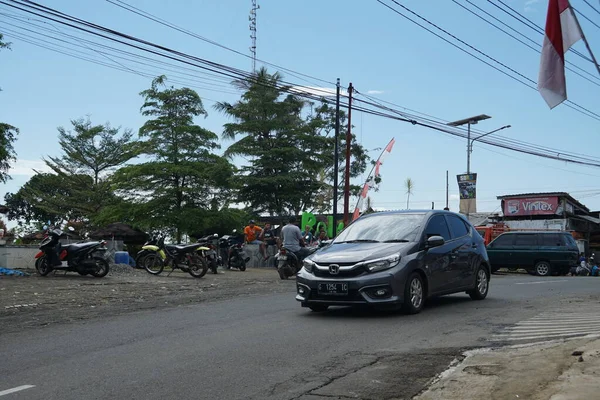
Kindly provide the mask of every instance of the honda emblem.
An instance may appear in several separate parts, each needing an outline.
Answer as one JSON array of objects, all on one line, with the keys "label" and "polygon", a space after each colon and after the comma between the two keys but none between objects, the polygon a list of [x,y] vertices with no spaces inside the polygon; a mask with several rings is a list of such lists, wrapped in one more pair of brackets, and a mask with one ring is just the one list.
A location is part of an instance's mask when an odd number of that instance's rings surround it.
[{"label": "honda emblem", "polygon": [[330,274],[335,275],[339,274],[339,265],[335,264],[331,264],[329,267],[329,270]]}]

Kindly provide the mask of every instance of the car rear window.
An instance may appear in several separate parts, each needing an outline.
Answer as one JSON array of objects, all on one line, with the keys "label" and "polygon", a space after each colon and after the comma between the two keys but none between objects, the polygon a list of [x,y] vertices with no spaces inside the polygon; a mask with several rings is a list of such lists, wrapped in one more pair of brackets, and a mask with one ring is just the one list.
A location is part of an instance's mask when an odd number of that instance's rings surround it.
[{"label": "car rear window", "polygon": [[533,246],[537,245],[537,235],[533,234],[517,234],[516,237],[514,245],[517,246]]},{"label": "car rear window", "polygon": [[540,245],[545,246],[563,246],[565,245],[564,240],[565,236],[557,233],[558,234],[544,234],[540,235],[540,239],[541,241]]}]

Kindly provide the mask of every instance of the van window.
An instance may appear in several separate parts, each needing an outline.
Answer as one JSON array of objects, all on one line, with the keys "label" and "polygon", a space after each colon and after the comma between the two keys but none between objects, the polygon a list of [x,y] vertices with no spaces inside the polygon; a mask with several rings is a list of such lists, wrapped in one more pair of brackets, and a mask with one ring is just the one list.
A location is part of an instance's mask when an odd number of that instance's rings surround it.
[{"label": "van window", "polygon": [[557,234],[544,234],[540,235],[541,243],[539,243],[543,246],[564,246],[563,235]]},{"label": "van window", "polygon": [[491,246],[492,247],[504,247],[511,246],[514,238],[514,235],[502,235],[498,237],[490,244]]},{"label": "van window", "polygon": [[567,234],[569,235],[564,235],[563,238],[566,242],[567,245],[573,247],[577,248],[577,243],[576,241],[571,234]]},{"label": "van window", "polygon": [[450,240],[450,235],[448,226],[445,219],[443,215],[434,215],[430,220],[427,225],[425,232],[427,238],[434,236],[439,236],[443,237],[446,241]]},{"label": "van window", "polygon": [[451,231],[454,238],[459,238],[468,235],[469,230],[467,228],[464,222],[458,217],[451,215],[446,216]]},{"label": "van window", "polygon": [[537,245],[537,235],[533,234],[517,234],[516,237],[514,245],[517,246],[523,246],[528,247]]}]

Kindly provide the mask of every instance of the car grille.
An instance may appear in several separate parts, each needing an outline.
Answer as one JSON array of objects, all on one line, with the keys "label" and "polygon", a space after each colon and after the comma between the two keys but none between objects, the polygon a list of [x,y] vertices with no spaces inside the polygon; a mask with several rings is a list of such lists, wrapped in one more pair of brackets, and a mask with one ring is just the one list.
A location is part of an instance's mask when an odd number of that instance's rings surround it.
[{"label": "car grille", "polygon": [[351,270],[340,270],[338,274],[333,275],[328,271],[322,271],[315,267],[313,270],[314,275],[318,277],[329,278],[345,278],[356,277],[364,274],[365,270],[361,267],[356,268]]}]

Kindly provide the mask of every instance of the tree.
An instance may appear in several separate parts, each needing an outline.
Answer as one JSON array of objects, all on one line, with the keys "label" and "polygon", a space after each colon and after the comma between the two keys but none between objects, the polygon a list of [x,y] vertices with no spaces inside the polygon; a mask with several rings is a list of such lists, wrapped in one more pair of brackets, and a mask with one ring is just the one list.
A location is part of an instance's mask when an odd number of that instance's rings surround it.
[{"label": "tree", "polygon": [[195,124],[193,118],[207,115],[199,95],[191,89],[169,87],[165,86],[166,76],[161,76],[154,79],[150,88],[140,93],[144,100],[141,110],[143,116],[151,117],[139,130],[140,137],[144,138],[144,152],[151,160],[140,164],[126,166],[118,171],[118,188],[132,204],[126,206],[138,219],[137,225],[147,228],[163,228],[175,233],[176,240],[180,241],[183,234],[193,231],[201,223],[207,212],[217,213],[228,204],[230,196],[229,190],[233,167],[226,159],[213,153],[219,146],[216,134]]},{"label": "tree", "polygon": [[129,130],[120,133],[120,128],[112,128],[109,124],[93,126],[89,119],[72,120],[73,132],[59,127],[59,141],[63,154],[58,157],[49,156],[45,161],[52,173],[37,173],[15,194],[9,193],[4,198],[10,208],[9,219],[18,219],[27,223],[51,220],[54,224],[65,219],[69,220],[84,221],[94,226],[98,216],[104,208],[118,201],[112,190],[112,173],[119,166],[130,160],[139,153],[138,146]]},{"label": "tree", "polygon": [[[330,209],[333,177],[333,159],[334,139],[331,133],[335,124],[335,110],[324,102],[310,115],[306,116],[304,111],[308,103],[297,96],[289,93],[291,88],[282,84],[282,76],[278,73],[270,74],[263,67],[251,77],[233,82],[234,86],[245,91],[238,102],[233,104],[222,102],[215,106],[217,110],[232,118],[235,122],[224,124],[223,137],[236,140],[225,152],[226,157],[241,156],[248,160],[248,164],[242,167],[238,181],[239,191],[238,200],[248,205],[252,213],[267,213],[271,215],[298,214],[303,210]],[[352,172],[356,176],[363,172],[365,167],[354,161]]]},{"label": "tree", "polygon": [[409,209],[409,203],[410,197],[413,193],[414,187],[414,182],[410,177],[406,179],[404,185],[406,190],[407,198],[407,209]]},{"label": "tree", "polygon": [[19,221],[19,225],[24,225],[35,224],[40,226],[49,221],[54,224],[70,218],[73,214],[73,210],[67,210],[62,208],[62,199],[69,196],[69,191],[61,176],[55,174],[43,173],[37,173],[15,193],[7,193],[5,196],[5,205],[8,207],[7,218],[13,221]]},{"label": "tree", "polygon": [[[0,123],[0,183],[6,183],[10,178],[8,173],[13,162],[16,161],[16,153],[13,146],[19,131],[16,127],[5,123]],[[3,36],[0,32],[0,49],[7,48],[5,49],[10,49],[10,43],[4,42],[3,40]]]}]

